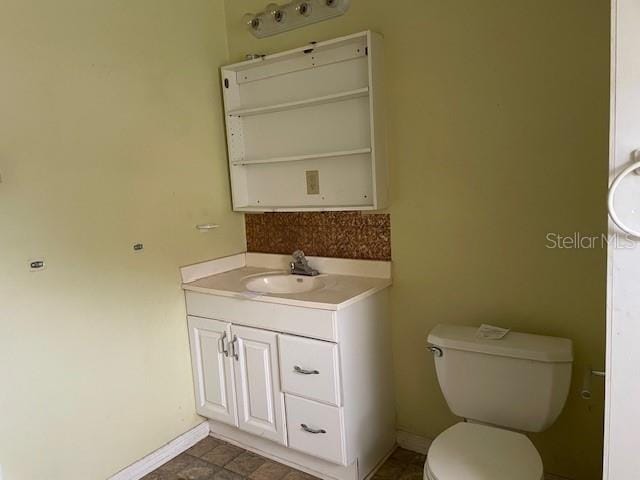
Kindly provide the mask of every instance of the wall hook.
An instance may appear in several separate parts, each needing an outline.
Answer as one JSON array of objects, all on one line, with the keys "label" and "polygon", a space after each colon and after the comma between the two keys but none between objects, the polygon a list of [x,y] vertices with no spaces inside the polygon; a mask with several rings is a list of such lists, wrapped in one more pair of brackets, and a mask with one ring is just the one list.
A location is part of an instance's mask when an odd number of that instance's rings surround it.
[{"label": "wall hook", "polygon": [[200,224],[196,225],[196,229],[197,229],[200,231],[206,232],[220,227],[219,226],[218,224],[214,224],[208,223],[210,224]]}]

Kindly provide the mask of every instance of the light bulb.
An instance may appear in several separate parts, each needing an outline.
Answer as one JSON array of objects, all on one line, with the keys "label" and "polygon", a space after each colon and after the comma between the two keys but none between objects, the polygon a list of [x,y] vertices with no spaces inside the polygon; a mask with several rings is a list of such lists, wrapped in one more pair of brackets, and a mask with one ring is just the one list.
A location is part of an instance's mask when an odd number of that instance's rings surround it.
[{"label": "light bulb", "polygon": [[279,5],[275,3],[271,3],[267,5],[265,12],[272,16],[273,20],[277,23],[283,23],[286,17],[286,12]]},{"label": "light bulb", "polygon": [[252,30],[256,31],[261,29],[262,23],[260,17],[252,13],[248,13],[243,16],[243,22],[248,30]]},{"label": "light bulb", "polygon": [[297,5],[296,10],[299,14],[306,17],[310,15],[312,12],[312,7],[310,3],[308,2],[302,2]]},{"label": "light bulb", "polygon": [[276,3],[270,3],[265,10],[273,19],[274,22],[278,23],[282,23],[286,17],[288,15],[281,6]]},{"label": "light bulb", "polygon": [[278,10],[274,13],[273,17],[274,19],[277,23],[281,23],[285,21],[286,17],[286,12],[283,10]]}]

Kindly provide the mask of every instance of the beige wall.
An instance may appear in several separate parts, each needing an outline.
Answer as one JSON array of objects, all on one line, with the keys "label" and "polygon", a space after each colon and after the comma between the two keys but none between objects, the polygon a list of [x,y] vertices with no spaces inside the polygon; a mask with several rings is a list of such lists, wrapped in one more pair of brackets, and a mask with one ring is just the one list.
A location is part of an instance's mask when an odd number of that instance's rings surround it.
[{"label": "beige wall", "polygon": [[354,0],[347,16],[267,39],[255,40],[240,24],[242,13],[263,9],[265,0],[225,1],[231,60],[241,60],[246,52],[267,53],[370,28],[385,34],[387,61],[389,135],[392,181],[392,243],[394,264],[393,311],[398,421],[401,429],[433,437],[454,421],[437,386],[432,360],[425,349],[427,331],[438,322],[469,324],[488,322],[521,330],[568,337],[575,341],[575,380],[566,411],[548,432],[533,437],[550,471],[585,480],[600,478],[603,393],[599,388],[589,403],[577,397],[584,364],[603,366],[605,278],[605,256],[603,250],[552,250],[545,248],[547,232],[597,234],[606,230],[605,194],[607,171],[609,4],[601,0],[410,1]]},{"label": "beige wall", "polygon": [[[217,69],[227,58],[222,1],[202,0],[2,0],[0,11],[0,355],[0,459],[6,480],[98,480],[106,477],[196,425],[184,307],[177,266],[244,250],[243,216],[231,214]],[[27,258],[45,256],[48,270],[38,273],[27,272]],[[223,226],[211,234],[198,234],[193,225],[211,220]],[[144,253],[133,254],[132,244],[144,242]]]}]

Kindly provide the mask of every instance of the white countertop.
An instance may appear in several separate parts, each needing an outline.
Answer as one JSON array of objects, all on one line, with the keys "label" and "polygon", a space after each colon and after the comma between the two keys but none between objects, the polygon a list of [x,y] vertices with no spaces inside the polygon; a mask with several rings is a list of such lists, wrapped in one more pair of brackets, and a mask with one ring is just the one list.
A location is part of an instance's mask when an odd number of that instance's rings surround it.
[{"label": "white countertop", "polygon": [[[233,268],[221,272],[221,268],[216,268],[213,261],[208,263],[213,267],[204,270],[199,266],[203,276],[207,270],[215,273],[198,278],[194,280],[183,274],[183,279],[188,280],[182,284],[183,290],[207,294],[245,299],[249,301],[254,301],[284,304],[303,307],[330,310],[339,310],[381,290],[391,285],[391,278],[331,273],[322,273],[318,276],[324,285],[320,288],[312,291],[292,294],[270,293],[259,293],[247,291],[245,281],[247,277],[263,274],[277,274],[288,273],[284,270],[271,268],[274,264],[273,257],[267,261],[258,261],[255,254],[249,266],[245,259],[237,260],[233,257],[226,257],[217,261],[219,265],[224,264],[223,271],[235,265],[240,268]],[[350,266],[343,271],[349,273],[359,270],[351,267],[354,261],[351,260],[344,264]],[[309,259],[313,267],[313,258]],[[268,266],[257,266],[261,263]],[[341,268],[331,268],[335,271]]]}]

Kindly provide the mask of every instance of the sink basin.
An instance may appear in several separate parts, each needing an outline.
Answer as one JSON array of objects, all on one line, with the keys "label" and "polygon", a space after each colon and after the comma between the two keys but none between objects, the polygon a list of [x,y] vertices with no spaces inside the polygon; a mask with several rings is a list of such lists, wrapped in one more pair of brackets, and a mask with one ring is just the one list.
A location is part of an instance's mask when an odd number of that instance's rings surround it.
[{"label": "sink basin", "polygon": [[320,289],[326,285],[321,278],[287,274],[268,274],[266,275],[256,276],[245,280],[244,285],[246,289],[252,292],[282,294],[291,294],[308,292]]}]

